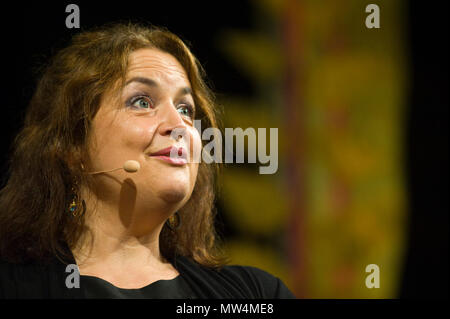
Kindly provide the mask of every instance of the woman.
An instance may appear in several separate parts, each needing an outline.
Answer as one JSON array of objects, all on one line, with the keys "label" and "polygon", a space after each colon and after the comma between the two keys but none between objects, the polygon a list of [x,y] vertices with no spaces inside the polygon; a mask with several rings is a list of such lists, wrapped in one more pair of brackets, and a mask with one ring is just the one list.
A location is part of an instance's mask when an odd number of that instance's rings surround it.
[{"label": "woman", "polygon": [[[0,193],[0,296],[10,298],[138,298],[293,298],[292,294],[280,280],[261,270],[251,267],[227,266],[217,249],[213,223],[215,178],[218,172],[217,164],[206,164],[194,156],[203,143],[194,125],[194,119],[202,120],[202,127],[217,127],[216,112],[212,95],[204,81],[202,68],[187,47],[178,37],[163,29],[142,27],[134,24],[116,24],[76,35],[69,46],[58,53],[46,67],[27,110],[23,128],[14,141],[8,181]],[[67,272],[71,265],[76,265],[75,275]],[[81,281],[76,285],[76,277],[79,273]]]}]

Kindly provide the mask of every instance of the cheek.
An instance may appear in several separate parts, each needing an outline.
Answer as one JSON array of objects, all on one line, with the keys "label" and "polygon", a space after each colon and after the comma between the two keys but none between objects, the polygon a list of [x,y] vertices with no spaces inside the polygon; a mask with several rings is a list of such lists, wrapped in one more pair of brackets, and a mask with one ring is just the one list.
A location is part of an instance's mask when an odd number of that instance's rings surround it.
[{"label": "cheek", "polygon": [[[137,121],[131,122],[125,122],[118,127],[117,130],[120,131],[121,139],[123,144],[135,150],[142,150],[146,148],[152,139],[154,132],[154,126],[148,124],[148,123]],[[116,134],[113,131],[112,134]]]},{"label": "cheek", "polygon": [[190,170],[189,175],[190,189],[191,193],[194,189],[197,181],[199,166],[199,164],[197,163],[190,163]]},{"label": "cheek", "polygon": [[201,140],[199,132],[194,127],[193,129],[192,127],[190,137],[191,135],[190,143],[191,161],[195,163],[199,163],[201,160],[202,143]]},{"label": "cheek", "polygon": [[108,122],[103,122],[95,126],[95,131],[97,148],[101,156],[114,156],[111,158],[115,158],[123,160],[123,156],[135,156],[138,154],[130,154],[137,151],[141,151],[147,147],[153,136],[154,132],[154,126],[149,125],[148,122],[142,121],[133,121],[126,119],[122,119],[116,118],[115,120]]},{"label": "cheek", "polygon": [[192,183],[195,184],[198,172],[199,163],[201,160],[201,154],[202,144],[200,136],[198,131],[194,128],[191,132],[191,141],[190,139],[191,147],[191,160],[190,167]]}]

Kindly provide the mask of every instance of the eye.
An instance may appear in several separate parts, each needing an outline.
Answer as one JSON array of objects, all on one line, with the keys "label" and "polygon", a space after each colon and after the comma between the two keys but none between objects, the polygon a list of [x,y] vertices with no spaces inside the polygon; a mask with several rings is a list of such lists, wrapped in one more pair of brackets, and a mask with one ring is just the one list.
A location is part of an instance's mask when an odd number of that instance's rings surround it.
[{"label": "eye", "polygon": [[136,108],[143,109],[151,109],[153,104],[151,100],[148,96],[138,96],[133,98],[132,98],[128,104],[129,105]]},{"label": "eye", "polygon": [[192,118],[194,117],[194,110],[192,106],[193,105],[187,104],[181,104],[178,110],[181,115],[186,116]]}]

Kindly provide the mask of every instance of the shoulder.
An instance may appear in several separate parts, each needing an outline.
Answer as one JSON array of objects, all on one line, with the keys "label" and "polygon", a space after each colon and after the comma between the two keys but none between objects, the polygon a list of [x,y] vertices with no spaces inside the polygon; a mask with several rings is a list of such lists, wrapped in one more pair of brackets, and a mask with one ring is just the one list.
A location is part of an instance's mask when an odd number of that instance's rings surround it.
[{"label": "shoulder", "polygon": [[41,262],[15,263],[0,258],[0,298],[5,299],[20,299],[24,298],[28,299],[43,298],[79,298],[77,291],[67,289],[65,283],[65,279],[68,274],[66,272],[66,265],[56,260]]},{"label": "shoulder", "polygon": [[32,294],[35,288],[39,289],[42,285],[42,272],[39,272],[40,268],[29,264],[10,262],[2,259],[0,262],[0,296],[3,298],[19,298],[25,294],[27,298],[31,292]]},{"label": "shoulder", "polygon": [[177,268],[185,279],[196,292],[196,295],[200,298],[244,298],[252,299],[295,298],[283,282],[278,278],[265,271],[255,267],[247,266],[229,265],[223,266],[217,269],[212,269],[201,265],[184,256],[177,259]]},{"label": "shoulder", "polygon": [[228,266],[223,266],[219,271],[224,275],[234,279],[238,282],[248,286],[255,292],[258,297],[263,298],[296,298],[287,287],[282,280],[266,271],[256,267],[237,265],[230,265]]},{"label": "shoulder", "polygon": [[13,295],[12,291],[16,288],[15,287],[14,282],[12,278],[12,268],[13,270],[12,264],[0,258],[0,298],[3,299],[9,297],[8,293],[8,291],[10,295]]}]

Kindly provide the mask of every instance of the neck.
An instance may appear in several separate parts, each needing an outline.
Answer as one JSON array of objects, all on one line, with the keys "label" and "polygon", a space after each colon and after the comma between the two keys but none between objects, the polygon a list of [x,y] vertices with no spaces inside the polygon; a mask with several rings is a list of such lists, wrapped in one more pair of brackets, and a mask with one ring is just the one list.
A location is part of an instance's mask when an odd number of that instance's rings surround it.
[{"label": "neck", "polygon": [[[88,231],[83,236],[80,240],[78,246],[73,248],[73,253],[79,267],[88,267],[95,264],[112,265],[117,268],[126,269],[131,266],[135,267],[140,266],[156,266],[168,263],[160,253],[159,240],[159,236],[165,220],[167,213],[151,213],[135,206],[126,208],[122,206],[112,203],[109,204],[102,201],[97,201],[94,210],[91,203],[86,202],[87,207],[85,220]],[[123,212],[127,212],[126,216]]]}]

